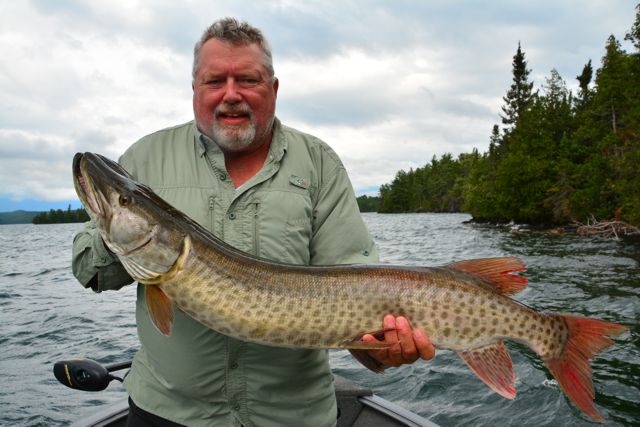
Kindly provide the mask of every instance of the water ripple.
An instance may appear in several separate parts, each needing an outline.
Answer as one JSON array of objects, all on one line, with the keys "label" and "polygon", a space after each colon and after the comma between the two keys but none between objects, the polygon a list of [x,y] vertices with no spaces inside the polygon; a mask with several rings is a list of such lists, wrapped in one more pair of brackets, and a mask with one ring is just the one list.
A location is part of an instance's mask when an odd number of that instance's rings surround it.
[{"label": "water ripple", "polygon": [[[71,239],[82,224],[40,226],[26,225],[2,226],[0,237],[12,245],[0,245],[0,370],[4,382],[0,392],[0,425],[63,426],[98,407],[124,398],[121,386],[115,384],[99,394],[82,393],[62,387],[52,378],[51,369],[54,361],[73,356],[86,356],[104,363],[113,363],[132,358],[138,346],[135,324],[135,287],[128,287],[118,292],[92,293],[76,283],[70,271]],[[593,366],[597,405],[611,426],[637,425],[640,391],[640,244],[621,241],[550,235],[542,230],[525,229],[519,236],[511,234],[509,228],[464,223],[470,216],[461,214],[423,214],[389,215],[365,214],[365,218],[385,263],[408,265],[440,265],[463,259],[502,256],[520,256],[528,265],[529,286],[516,299],[541,310],[570,312],[629,324],[631,332],[616,340],[617,344],[595,360]],[[435,359],[399,369],[391,369],[384,375],[375,375],[363,368],[345,351],[330,351],[330,361],[335,372],[372,388],[380,396],[396,402],[444,426],[488,426],[557,425],[588,426],[593,424],[569,403],[538,357],[522,344],[506,343],[513,360],[518,396],[509,402],[487,388],[452,351],[439,351]]]}]

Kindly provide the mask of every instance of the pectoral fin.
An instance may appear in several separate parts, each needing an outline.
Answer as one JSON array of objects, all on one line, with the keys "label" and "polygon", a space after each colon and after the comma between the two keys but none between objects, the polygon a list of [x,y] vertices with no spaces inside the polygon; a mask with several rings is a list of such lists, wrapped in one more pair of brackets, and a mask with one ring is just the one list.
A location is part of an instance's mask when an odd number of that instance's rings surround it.
[{"label": "pectoral fin", "polygon": [[488,386],[493,390],[508,399],[513,399],[516,393],[512,361],[508,352],[502,341],[498,343],[469,351],[459,352],[458,354],[478,377]]},{"label": "pectoral fin", "polygon": [[172,335],[171,334],[173,319],[173,309],[171,300],[166,295],[158,285],[148,285],[144,287],[146,301],[151,320],[160,333],[166,336]]}]

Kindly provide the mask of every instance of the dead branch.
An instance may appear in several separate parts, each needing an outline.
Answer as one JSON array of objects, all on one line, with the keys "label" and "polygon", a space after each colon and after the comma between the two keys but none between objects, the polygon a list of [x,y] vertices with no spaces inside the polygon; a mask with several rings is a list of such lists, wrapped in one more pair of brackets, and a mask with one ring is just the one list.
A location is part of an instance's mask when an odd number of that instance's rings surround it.
[{"label": "dead branch", "polygon": [[586,223],[588,224],[584,224],[577,222],[573,225],[577,226],[576,233],[583,236],[594,236],[608,238],[619,238],[622,236],[640,236],[640,228],[631,225],[622,221],[616,219],[604,221],[599,221],[592,217],[593,218]]}]

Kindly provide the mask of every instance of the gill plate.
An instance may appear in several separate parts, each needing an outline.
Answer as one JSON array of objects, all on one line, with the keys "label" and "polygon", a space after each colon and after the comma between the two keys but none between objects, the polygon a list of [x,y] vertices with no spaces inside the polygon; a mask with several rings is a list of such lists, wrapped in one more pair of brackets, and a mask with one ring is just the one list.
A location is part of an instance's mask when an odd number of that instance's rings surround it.
[{"label": "gill plate", "polygon": [[149,285],[157,285],[171,280],[181,271],[182,271],[188,256],[191,250],[191,240],[189,235],[186,235],[181,244],[180,253],[176,260],[166,272],[162,273],[155,272],[140,264],[131,258],[122,256],[120,260],[127,272],[137,281],[142,284]]}]

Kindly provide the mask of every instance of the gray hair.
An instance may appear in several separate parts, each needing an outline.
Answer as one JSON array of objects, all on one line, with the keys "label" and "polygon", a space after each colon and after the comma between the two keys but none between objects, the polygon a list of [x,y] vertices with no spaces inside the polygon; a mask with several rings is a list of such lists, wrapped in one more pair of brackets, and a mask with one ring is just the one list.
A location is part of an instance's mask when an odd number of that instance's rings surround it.
[{"label": "gray hair", "polygon": [[252,26],[246,22],[239,22],[234,18],[229,17],[218,20],[205,30],[200,39],[196,44],[194,48],[194,54],[192,76],[195,79],[199,66],[199,58],[202,47],[209,39],[216,39],[237,46],[244,46],[255,43],[260,47],[264,54],[264,64],[270,77],[273,79],[275,75],[274,71],[271,48],[268,42],[260,30]]}]

